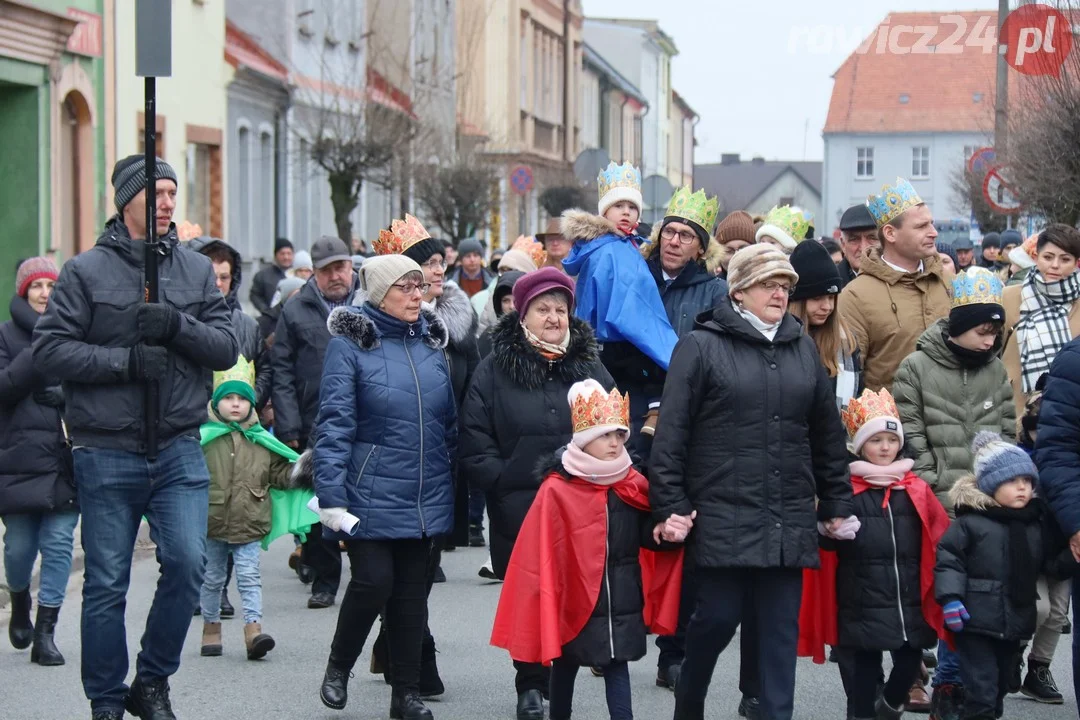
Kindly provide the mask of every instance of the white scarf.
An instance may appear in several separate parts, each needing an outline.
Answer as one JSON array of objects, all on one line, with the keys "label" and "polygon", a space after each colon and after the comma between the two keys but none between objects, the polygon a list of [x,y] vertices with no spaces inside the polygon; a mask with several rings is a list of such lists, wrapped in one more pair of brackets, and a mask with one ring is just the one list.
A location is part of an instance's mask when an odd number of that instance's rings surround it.
[{"label": "white scarf", "polygon": [[1020,317],[1016,325],[1022,373],[1022,388],[1025,395],[1033,392],[1038,379],[1048,371],[1059,350],[1072,339],[1069,317],[1073,305],[1080,297],[1080,272],[1075,272],[1063,280],[1048,283],[1037,270],[1033,270],[1023,284],[1021,292]]},{"label": "white scarf", "polygon": [[772,323],[767,323],[759,318],[740,304],[734,309],[767,339],[771,342],[773,341],[780,325],[780,322]]}]

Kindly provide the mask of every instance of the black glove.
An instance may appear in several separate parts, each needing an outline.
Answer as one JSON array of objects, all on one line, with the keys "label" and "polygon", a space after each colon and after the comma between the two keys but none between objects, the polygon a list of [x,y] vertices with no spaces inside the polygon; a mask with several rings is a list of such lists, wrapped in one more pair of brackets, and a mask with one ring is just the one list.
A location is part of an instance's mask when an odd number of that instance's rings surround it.
[{"label": "black glove", "polygon": [[59,408],[64,406],[64,398],[61,386],[57,385],[39,390],[33,393],[33,400],[40,405]]},{"label": "black glove", "polygon": [[128,372],[131,380],[156,380],[161,378],[166,374],[168,367],[168,352],[164,347],[144,345],[136,345],[130,349]]},{"label": "black glove", "polygon": [[138,307],[136,317],[138,331],[142,340],[151,342],[166,343],[171,342],[179,331],[181,319],[179,311],[170,305],[159,303],[144,303]]}]

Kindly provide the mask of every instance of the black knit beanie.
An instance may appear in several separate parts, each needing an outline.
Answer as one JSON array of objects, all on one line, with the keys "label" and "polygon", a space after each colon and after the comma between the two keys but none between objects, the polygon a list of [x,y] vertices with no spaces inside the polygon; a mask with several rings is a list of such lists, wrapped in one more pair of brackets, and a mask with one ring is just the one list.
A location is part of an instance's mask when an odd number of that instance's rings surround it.
[{"label": "black knit beanie", "polygon": [[443,242],[432,238],[427,238],[411,246],[404,251],[403,255],[410,258],[418,264],[423,265],[431,259],[435,254],[444,255],[445,249]]},{"label": "black knit beanie", "polygon": [[841,280],[839,271],[827,249],[816,240],[803,240],[792,252],[789,259],[799,278],[790,299],[794,301],[804,300],[822,296],[839,294],[841,287]]},{"label": "black knit beanie", "polygon": [[951,337],[956,338],[969,330],[985,323],[1004,323],[1005,313],[1002,305],[994,303],[973,303],[953,307],[949,314],[948,331]]},{"label": "black knit beanie", "polygon": [[293,244],[289,240],[285,238],[278,238],[275,240],[274,251],[275,255],[283,249],[288,249],[293,250],[294,248]]}]

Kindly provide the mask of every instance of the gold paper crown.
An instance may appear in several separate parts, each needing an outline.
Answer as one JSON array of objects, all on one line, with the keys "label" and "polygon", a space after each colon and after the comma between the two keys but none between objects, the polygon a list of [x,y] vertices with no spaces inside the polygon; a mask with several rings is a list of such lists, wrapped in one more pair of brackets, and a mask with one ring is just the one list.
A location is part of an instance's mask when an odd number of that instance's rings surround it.
[{"label": "gold paper crown", "polygon": [[404,221],[396,219],[392,221],[390,230],[380,230],[378,239],[374,241],[373,247],[377,255],[385,255],[402,254],[405,250],[422,241],[431,237],[419,220],[410,214],[406,214]]},{"label": "gold paper crown", "polygon": [[892,186],[884,184],[880,195],[872,195],[867,198],[866,205],[879,228],[888,224],[908,210],[923,204],[924,202],[909,181],[903,178],[897,177],[896,185]]},{"label": "gold paper crown", "polygon": [[222,371],[215,371],[213,374],[213,388],[215,391],[224,384],[230,382],[242,382],[254,388],[255,384],[255,367],[253,363],[248,361],[242,354],[238,356],[237,362],[233,367],[228,370]]},{"label": "gold paper crown", "polygon": [[869,421],[879,417],[884,417],[899,420],[899,414],[894,398],[887,389],[882,388],[879,392],[875,393],[867,388],[860,397],[852,399],[842,413],[842,419],[849,436],[854,438],[859,429]]},{"label": "gold paper crown", "polygon": [[511,249],[522,252],[528,256],[533,262],[537,268],[543,267],[547,261],[547,253],[543,244],[530,237],[522,235],[512,245]]},{"label": "gold paper crown", "polygon": [[610,394],[606,394],[600,390],[595,390],[588,396],[580,395],[574,399],[571,408],[573,430],[575,434],[596,427],[617,425],[629,428],[629,394],[620,395],[617,387],[613,389]]},{"label": "gold paper crown", "polygon": [[665,215],[681,217],[698,225],[708,234],[712,235],[719,209],[719,202],[716,196],[708,198],[703,189],[693,193],[690,187],[683,187],[676,191],[669,202]]},{"label": "gold paper crown", "polygon": [[628,162],[622,165],[618,165],[610,161],[608,167],[600,171],[598,178],[598,194],[601,199],[610,191],[617,187],[625,187],[640,191],[641,187],[641,176],[640,171]]}]

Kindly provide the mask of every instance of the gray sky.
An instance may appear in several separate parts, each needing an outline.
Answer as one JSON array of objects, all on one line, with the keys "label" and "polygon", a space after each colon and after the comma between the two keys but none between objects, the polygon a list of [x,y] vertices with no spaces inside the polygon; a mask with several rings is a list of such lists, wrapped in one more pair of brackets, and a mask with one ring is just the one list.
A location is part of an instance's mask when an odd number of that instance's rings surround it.
[{"label": "gray sky", "polygon": [[681,51],[673,62],[673,86],[699,114],[696,162],[717,162],[722,152],[739,152],[744,159],[756,155],[779,160],[821,160],[824,152],[821,136],[833,85],[831,76],[847,57],[891,11],[923,11],[988,10],[996,8],[995,0],[816,0],[662,0],[583,0],[586,16],[655,19]]}]

